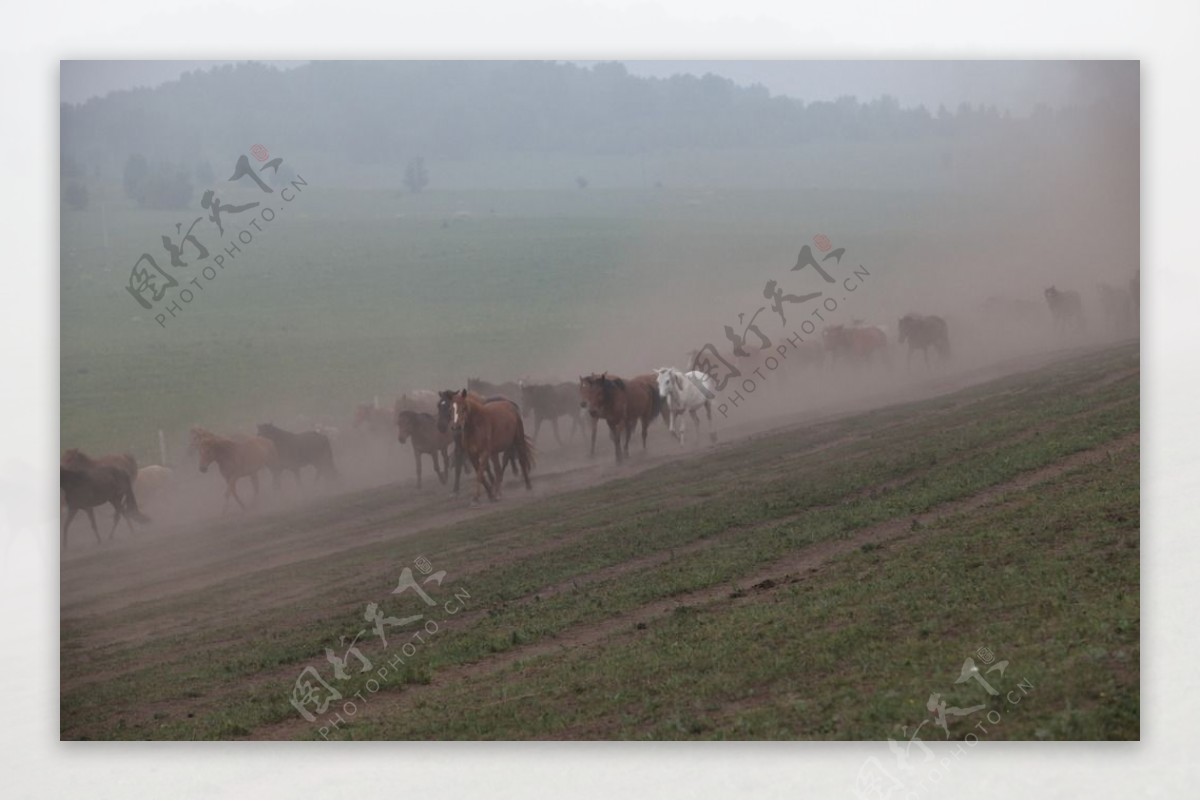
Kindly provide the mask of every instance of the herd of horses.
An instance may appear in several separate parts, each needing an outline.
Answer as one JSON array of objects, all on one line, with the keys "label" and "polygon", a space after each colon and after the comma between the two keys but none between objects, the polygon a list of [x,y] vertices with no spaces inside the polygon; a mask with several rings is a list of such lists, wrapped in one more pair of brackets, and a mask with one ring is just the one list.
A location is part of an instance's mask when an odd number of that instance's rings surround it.
[{"label": "herd of horses", "polygon": [[[395,436],[400,444],[411,444],[418,490],[422,488],[422,458],[428,455],[440,484],[447,485],[453,472],[453,494],[458,494],[463,471],[475,475],[474,504],[484,495],[498,501],[509,468],[531,489],[530,474],[535,465],[534,444],[544,423],[549,423],[557,444],[563,444],[558,422],[569,419],[571,439],[578,430],[590,429],[590,456],[595,456],[597,432],[601,420],[607,425],[617,465],[629,458],[629,443],[639,427],[644,451],[652,421],[661,417],[672,437],[686,444],[688,417],[701,429],[700,410],[705,411],[710,441],[716,441],[712,412],[717,387],[712,375],[704,371],[664,367],[628,378],[604,372],[580,376],[577,382],[548,383],[510,382],[495,384],[473,377],[461,390],[419,390],[402,394],[388,410],[377,402],[356,407],[353,428]],[[243,479],[248,480],[254,493],[251,504],[258,502],[260,473],[269,472],[278,491],[282,474],[291,473],[296,486],[302,486],[301,471],[313,467],[317,480],[336,485],[340,480],[328,431],[291,432],[268,423],[259,425],[256,434],[222,436],[197,426],[190,429],[189,452],[196,456],[201,474],[215,464],[225,484],[223,514],[232,498],[242,510],[248,509],[237,489]],[[134,522],[147,523],[134,494],[170,483],[171,469],[157,464],[139,469],[133,455],[123,454],[91,458],[77,449],[66,450],[60,465],[60,490],[66,514],[61,527],[61,547],[65,551],[69,526],[80,509],[86,513],[98,543],[102,541],[94,517],[94,508],[111,503],[115,513],[109,540],[123,518],[132,533]],[[794,360],[802,365],[868,364],[888,356],[888,336],[883,327],[856,323],[825,326],[820,341],[805,342]],[[943,362],[951,357],[949,325],[943,317],[910,313],[899,319],[897,342],[907,346],[907,363],[919,352],[928,366],[932,357]],[[1052,286],[1043,292],[1054,326],[1061,331],[1083,330],[1084,320],[1080,294]],[[1124,325],[1136,318],[1138,301],[1136,277],[1127,291],[1101,284],[1100,295],[1105,316]],[[532,437],[526,432],[525,419],[532,423]]]}]

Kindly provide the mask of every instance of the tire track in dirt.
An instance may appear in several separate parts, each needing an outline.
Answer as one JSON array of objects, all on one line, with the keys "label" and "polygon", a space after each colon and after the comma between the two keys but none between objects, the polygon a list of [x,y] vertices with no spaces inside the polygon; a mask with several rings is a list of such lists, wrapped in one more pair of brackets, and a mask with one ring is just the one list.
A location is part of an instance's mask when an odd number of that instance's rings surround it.
[{"label": "tire track in dirt", "polygon": [[[659,600],[600,622],[572,628],[546,641],[520,646],[476,662],[439,669],[428,684],[403,686],[372,696],[371,715],[400,714],[417,699],[441,687],[500,671],[518,662],[594,644],[648,624],[684,606],[692,607],[732,601],[746,603],[767,592],[802,580],[832,560],[870,544],[881,544],[898,539],[930,536],[923,527],[938,519],[976,510],[1007,494],[1022,491],[1086,465],[1093,464],[1140,442],[1140,432],[1135,432],[1071,455],[961,499],[942,504],[924,513],[900,516],[865,528],[848,537],[818,542],[734,581],[736,598],[730,599],[729,583]],[[250,734],[249,739],[288,739],[317,731],[318,726],[293,717],[286,721],[257,729]]]}]

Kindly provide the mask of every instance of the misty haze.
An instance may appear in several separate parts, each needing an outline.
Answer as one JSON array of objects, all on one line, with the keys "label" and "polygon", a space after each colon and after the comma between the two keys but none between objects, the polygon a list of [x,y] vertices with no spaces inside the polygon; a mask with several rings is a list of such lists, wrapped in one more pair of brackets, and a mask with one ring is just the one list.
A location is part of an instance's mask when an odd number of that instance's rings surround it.
[{"label": "misty haze", "polygon": [[[62,68],[61,155],[62,738],[67,739],[778,739],[962,739],[985,719],[995,740],[1139,738],[1139,63],[1129,62],[692,62],[507,62],[65,63]],[[859,777],[863,794],[917,785],[924,767],[879,748],[879,772]]]}]

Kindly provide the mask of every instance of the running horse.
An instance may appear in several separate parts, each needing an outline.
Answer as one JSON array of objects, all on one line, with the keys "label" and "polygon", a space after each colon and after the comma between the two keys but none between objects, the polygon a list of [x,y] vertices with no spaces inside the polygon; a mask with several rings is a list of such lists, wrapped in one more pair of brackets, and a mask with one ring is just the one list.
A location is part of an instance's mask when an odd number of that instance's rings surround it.
[{"label": "running horse", "polygon": [[710,441],[716,441],[716,435],[712,427],[711,400],[715,397],[716,385],[714,379],[705,372],[695,370],[685,373],[673,367],[662,367],[655,370],[658,392],[664,403],[664,407],[668,415],[668,429],[680,444],[685,444],[686,421],[683,416],[687,412],[695,423],[699,434],[700,422],[697,412],[700,408],[705,408],[708,424]]},{"label": "running horse", "polygon": [[136,481],[139,471],[135,457],[131,453],[117,454],[111,454],[93,458],[88,456],[81,449],[73,448],[65,451],[62,460],[61,464],[69,468],[84,468],[102,466],[115,467],[128,475],[131,481]]},{"label": "running horse", "polygon": [[273,442],[265,437],[237,435],[233,437],[223,437],[199,427],[193,427],[191,431],[191,443],[199,455],[199,468],[201,473],[206,473],[209,466],[215,462],[226,484],[222,514],[227,511],[229,498],[233,497],[242,509],[246,507],[237,492],[236,486],[241,477],[249,478],[254,490],[253,503],[257,503],[259,493],[258,472],[265,468],[273,472],[279,469],[278,452]]},{"label": "running horse", "polygon": [[[411,436],[416,469],[418,490],[422,485],[422,454],[429,454],[438,478],[443,485],[447,483],[450,463],[449,462],[448,448],[455,440],[452,432],[440,428],[436,417],[428,413],[402,409],[396,412],[397,438],[400,443],[405,444]],[[440,468],[438,458],[440,453],[442,460]]]},{"label": "running horse", "polygon": [[527,489],[532,489],[528,474],[534,465],[533,446],[525,434],[520,413],[516,405],[502,400],[486,401],[464,389],[450,397],[451,430],[460,435],[463,451],[475,470],[477,480],[474,501],[478,502],[481,488],[486,491],[490,500],[497,500],[500,494],[503,475],[501,457],[513,452]]},{"label": "running horse", "polygon": [[929,349],[932,347],[944,362],[950,355],[950,344],[947,325],[944,319],[936,315],[926,316],[910,313],[900,319],[898,327],[898,343],[908,343],[907,363],[911,367],[911,356],[915,350],[922,350],[927,367],[929,364]]},{"label": "running horse", "polygon": [[822,341],[830,356],[830,366],[842,360],[860,364],[867,364],[875,358],[876,354],[885,355],[887,347],[887,336],[880,326],[866,326],[858,324],[848,326],[839,324],[827,326],[822,332]]},{"label": "running horse", "polygon": [[70,465],[64,461],[60,466],[60,488],[63,500],[67,508],[67,515],[61,526],[60,543],[62,551],[66,551],[69,526],[80,509],[86,513],[98,543],[102,542],[94,516],[94,507],[109,503],[113,506],[115,514],[108,541],[113,540],[117,526],[123,517],[133,534],[132,520],[144,524],[151,522],[138,508],[129,474],[125,469],[109,464],[100,464],[89,459],[87,464],[75,459]]},{"label": "running horse", "polygon": [[637,376],[627,380],[602,374],[593,374],[580,378],[581,405],[587,408],[589,414],[594,420],[604,419],[608,424],[618,464],[628,457],[628,445],[634,430],[641,422],[642,444],[645,451],[649,423],[661,413],[667,421],[663,400],[659,394],[656,375],[652,373]]},{"label": "running horse", "polygon": [[569,382],[556,384],[529,384],[522,382],[520,386],[521,396],[521,404],[527,414],[532,414],[534,423],[533,441],[536,443],[542,422],[549,421],[556,441],[560,447],[562,442],[557,423],[558,417],[569,416],[572,422],[569,436],[573,437],[576,430],[581,424],[575,386]]},{"label": "running horse", "polygon": [[1050,310],[1056,330],[1061,333],[1069,329],[1079,331],[1084,328],[1084,319],[1081,298],[1077,292],[1058,290],[1054,285],[1045,290],[1044,295]]},{"label": "running horse", "polygon": [[[443,390],[438,392],[439,399],[437,405],[437,427],[439,432],[451,432],[455,446],[454,459],[455,473],[452,493],[456,495],[459,491],[461,476],[464,469],[471,470],[471,464],[466,460],[461,440],[461,432],[453,432],[451,428],[452,406],[453,397],[459,393],[453,390]],[[484,397],[468,389],[468,395],[472,396],[482,402],[501,402],[511,405],[520,415],[520,409],[514,401],[499,395]],[[511,451],[506,455],[502,469],[515,464],[515,454]]]},{"label": "running horse", "polygon": [[333,460],[332,447],[329,438],[322,433],[315,431],[296,433],[279,428],[270,423],[258,425],[257,430],[258,435],[271,441],[274,445],[278,458],[273,472],[274,486],[278,490],[280,486],[279,476],[282,472],[289,471],[293,474],[297,486],[301,486],[301,469],[310,466],[316,469],[316,480],[336,481],[338,476]]}]

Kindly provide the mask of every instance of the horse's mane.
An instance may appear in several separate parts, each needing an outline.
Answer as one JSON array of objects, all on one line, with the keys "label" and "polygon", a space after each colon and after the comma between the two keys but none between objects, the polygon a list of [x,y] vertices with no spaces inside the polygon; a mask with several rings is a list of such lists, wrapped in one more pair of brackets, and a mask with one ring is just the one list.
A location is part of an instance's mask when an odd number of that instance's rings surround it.
[{"label": "horse's mane", "polygon": [[420,420],[424,418],[431,420],[437,419],[431,414],[427,412],[421,412],[409,409],[403,409],[396,412],[396,420],[403,418],[411,422],[415,419]]}]

